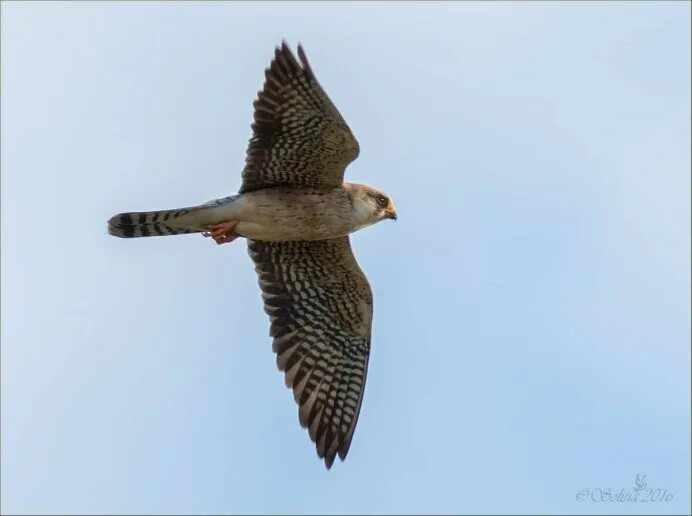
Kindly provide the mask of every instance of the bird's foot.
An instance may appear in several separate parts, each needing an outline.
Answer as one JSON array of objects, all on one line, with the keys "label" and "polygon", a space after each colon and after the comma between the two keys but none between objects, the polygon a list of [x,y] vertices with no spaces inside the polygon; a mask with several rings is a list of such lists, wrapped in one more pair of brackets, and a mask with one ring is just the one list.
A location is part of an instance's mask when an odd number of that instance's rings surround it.
[{"label": "bird's foot", "polygon": [[210,225],[205,228],[207,230],[202,233],[204,237],[212,237],[217,244],[229,243],[241,236],[234,232],[234,229],[237,224],[237,221],[229,221]]}]

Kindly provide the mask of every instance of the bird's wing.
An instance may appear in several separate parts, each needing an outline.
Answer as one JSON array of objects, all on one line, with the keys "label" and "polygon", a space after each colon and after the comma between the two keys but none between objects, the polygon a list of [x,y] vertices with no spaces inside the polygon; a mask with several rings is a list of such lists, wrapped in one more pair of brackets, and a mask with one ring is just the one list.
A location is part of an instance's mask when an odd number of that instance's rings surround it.
[{"label": "bird's wing", "polygon": [[358,156],[359,146],[345,121],[315,78],[302,48],[298,46],[299,63],[284,42],[281,47],[276,49],[274,58],[265,73],[266,79],[263,87],[254,103],[253,135],[249,143],[240,193],[246,192],[277,185],[295,185],[313,187],[329,187],[342,185],[345,167]]},{"label": "bird's wing", "polygon": [[318,455],[330,469],[337,452],[342,460],[346,457],[356,425],[364,392],[370,345],[372,313],[372,294],[368,281],[355,260],[348,236],[327,240],[278,242],[248,241],[249,253],[255,264],[266,312],[270,316],[274,350],[279,370],[285,371],[285,380],[299,406],[300,426],[307,427],[311,438],[316,445]]}]

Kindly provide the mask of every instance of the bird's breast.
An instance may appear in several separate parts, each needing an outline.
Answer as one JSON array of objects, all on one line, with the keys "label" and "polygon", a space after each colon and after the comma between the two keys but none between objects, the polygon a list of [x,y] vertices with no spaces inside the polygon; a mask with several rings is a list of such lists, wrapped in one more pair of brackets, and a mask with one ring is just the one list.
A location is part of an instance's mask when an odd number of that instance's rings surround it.
[{"label": "bird's breast", "polygon": [[273,188],[244,194],[243,204],[236,230],[241,235],[250,239],[270,241],[301,240],[318,240],[347,235],[357,229],[353,221],[353,208],[345,193],[340,188],[321,191]]}]

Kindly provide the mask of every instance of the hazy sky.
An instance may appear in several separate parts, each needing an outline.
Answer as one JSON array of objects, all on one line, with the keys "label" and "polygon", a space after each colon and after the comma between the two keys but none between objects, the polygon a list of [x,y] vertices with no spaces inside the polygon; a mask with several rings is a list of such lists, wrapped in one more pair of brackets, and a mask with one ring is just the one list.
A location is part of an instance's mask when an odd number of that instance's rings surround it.
[{"label": "hazy sky", "polygon": [[[474,3],[58,3],[2,3],[2,513],[309,513],[690,512],[690,4],[686,2]],[[371,359],[363,409],[348,459],[326,472],[297,416],[297,408],[276,367],[256,278],[243,241],[219,247],[199,235],[123,240],[106,235],[106,219],[121,211],[185,207],[237,191],[255,98],[275,44],[303,42],[315,72],[360,141],[361,155],[347,170],[347,180],[373,184],[392,196],[400,221],[378,224],[352,236],[354,250],[373,287],[375,306]],[[645,475],[651,494],[666,488],[673,499],[657,503],[592,501],[591,493],[633,491],[635,474]]]}]

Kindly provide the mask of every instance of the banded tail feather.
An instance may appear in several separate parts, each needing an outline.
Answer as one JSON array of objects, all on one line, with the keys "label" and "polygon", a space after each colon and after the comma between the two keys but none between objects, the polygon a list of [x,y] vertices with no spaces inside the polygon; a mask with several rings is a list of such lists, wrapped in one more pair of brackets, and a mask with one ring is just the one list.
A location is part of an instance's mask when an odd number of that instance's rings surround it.
[{"label": "banded tail feather", "polygon": [[177,210],[170,210],[146,212],[139,212],[121,213],[110,218],[108,222],[108,233],[113,236],[125,238],[175,235],[180,234],[197,233],[202,229],[180,228],[172,225],[175,219],[183,215],[190,213],[193,209],[179,209]]}]

